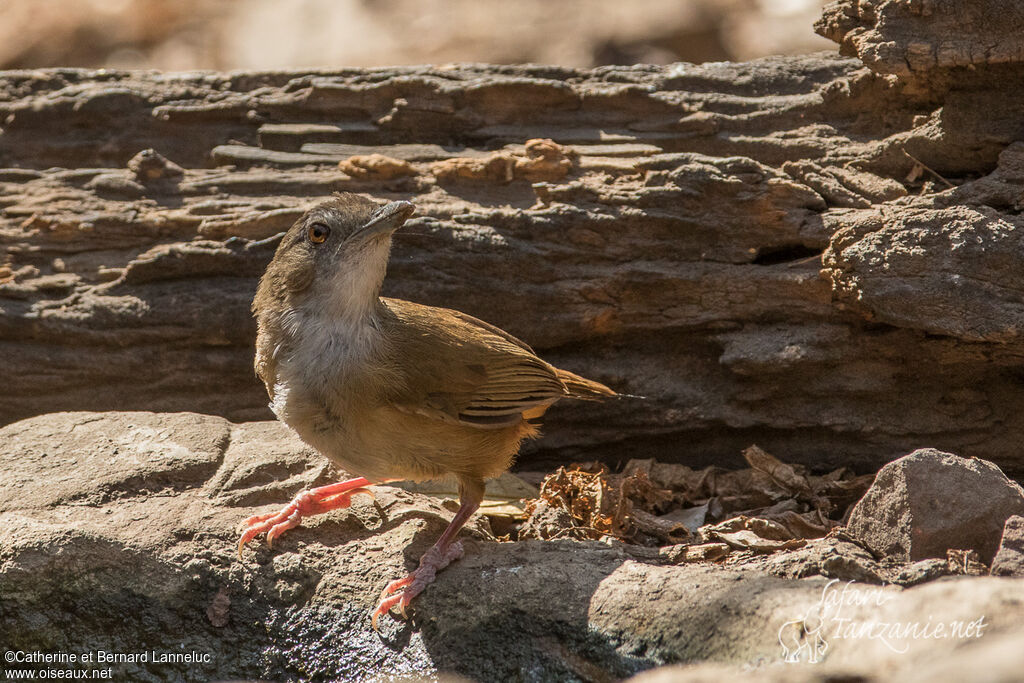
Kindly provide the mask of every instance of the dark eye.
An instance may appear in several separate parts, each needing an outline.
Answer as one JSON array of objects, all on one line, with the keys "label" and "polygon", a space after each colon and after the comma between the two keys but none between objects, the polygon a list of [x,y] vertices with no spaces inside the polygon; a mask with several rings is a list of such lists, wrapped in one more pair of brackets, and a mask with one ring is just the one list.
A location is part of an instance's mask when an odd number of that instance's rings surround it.
[{"label": "dark eye", "polygon": [[326,241],[330,233],[330,228],[322,223],[316,223],[308,228],[307,234],[310,241],[316,244],[320,244]]}]

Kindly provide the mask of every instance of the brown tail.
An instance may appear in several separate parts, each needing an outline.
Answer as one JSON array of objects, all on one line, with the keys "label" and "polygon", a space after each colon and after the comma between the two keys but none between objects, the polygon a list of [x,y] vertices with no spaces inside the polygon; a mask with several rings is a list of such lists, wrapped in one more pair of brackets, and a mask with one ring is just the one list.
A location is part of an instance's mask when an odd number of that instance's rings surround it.
[{"label": "brown tail", "polygon": [[583,400],[600,400],[606,397],[613,397],[619,394],[601,383],[584,378],[570,372],[560,369],[556,369],[557,376],[565,385],[568,391],[568,396],[572,398]]}]

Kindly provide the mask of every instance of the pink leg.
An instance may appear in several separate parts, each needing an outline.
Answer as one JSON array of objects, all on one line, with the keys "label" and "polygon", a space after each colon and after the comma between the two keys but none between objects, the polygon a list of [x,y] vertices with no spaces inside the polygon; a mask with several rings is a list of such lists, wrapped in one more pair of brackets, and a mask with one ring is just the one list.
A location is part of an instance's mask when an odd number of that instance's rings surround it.
[{"label": "pink leg", "polygon": [[370,486],[371,482],[364,478],[357,478],[301,492],[286,506],[278,512],[250,517],[244,522],[247,527],[239,542],[238,551],[240,560],[244,545],[261,533],[267,532],[267,545],[272,546],[273,540],[289,529],[298,526],[303,516],[319,514],[335,509],[346,508],[350,505],[351,496],[360,493],[373,496],[372,492],[365,487]]},{"label": "pink leg", "polygon": [[382,592],[380,601],[372,616],[371,622],[374,630],[378,629],[377,622],[379,617],[398,605],[403,618],[407,618],[406,609],[414,597],[420,593],[434,580],[437,573],[463,554],[463,546],[461,542],[452,540],[478,508],[483,497],[483,482],[474,482],[470,485],[463,483],[460,488],[461,505],[451,522],[434,545],[423,554],[417,569],[404,578],[391,582]]}]

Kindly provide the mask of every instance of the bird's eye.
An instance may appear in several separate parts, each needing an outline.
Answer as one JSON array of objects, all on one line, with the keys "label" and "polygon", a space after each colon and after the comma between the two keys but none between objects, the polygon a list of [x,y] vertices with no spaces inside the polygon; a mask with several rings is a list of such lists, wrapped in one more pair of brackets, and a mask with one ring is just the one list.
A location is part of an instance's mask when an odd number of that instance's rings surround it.
[{"label": "bird's eye", "polygon": [[310,241],[316,244],[320,244],[326,241],[330,233],[330,228],[322,223],[316,223],[308,228],[307,234]]}]

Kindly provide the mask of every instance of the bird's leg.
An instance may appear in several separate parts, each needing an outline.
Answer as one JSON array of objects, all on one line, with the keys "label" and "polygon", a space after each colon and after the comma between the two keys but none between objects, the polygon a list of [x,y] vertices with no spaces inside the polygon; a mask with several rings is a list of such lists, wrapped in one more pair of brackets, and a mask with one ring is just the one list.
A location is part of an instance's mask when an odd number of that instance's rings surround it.
[{"label": "bird's leg", "polygon": [[460,486],[460,507],[451,522],[434,545],[426,551],[420,560],[418,568],[406,577],[392,582],[382,590],[379,604],[373,614],[371,622],[374,629],[377,630],[377,619],[388,612],[397,605],[405,618],[406,609],[414,597],[434,580],[437,573],[463,554],[463,546],[461,541],[454,541],[455,536],[479,507],[483,499],[484,487],[483,481],[461,481]]},{"label": "bird's leg", "polygon": [[244,545],[261,533],[267,532],[267,545],[272,546],[273,540],[289,529],[298,526],[303,516],[319,514],[335,509],[349,507],[351,496],[362,492],[373,497],[373,493],[365,487],[370,486],[372,482],[361,477],[300,492],[290,503],[278,512],[253,516],[245,521],[246,528],[239,542],[238,553],[240,559]]}]

